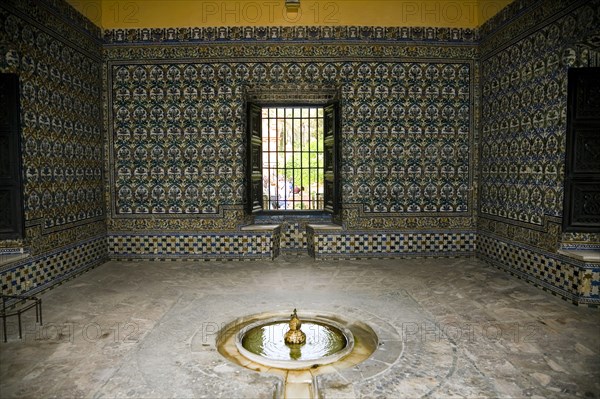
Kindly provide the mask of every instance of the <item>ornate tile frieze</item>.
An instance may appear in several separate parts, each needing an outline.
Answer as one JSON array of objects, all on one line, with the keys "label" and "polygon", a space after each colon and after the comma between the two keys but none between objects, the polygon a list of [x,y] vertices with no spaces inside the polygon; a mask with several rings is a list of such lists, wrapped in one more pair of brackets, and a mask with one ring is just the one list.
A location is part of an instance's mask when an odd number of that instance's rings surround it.
[{"label": "ornate tile frieze", "polygon": [[104,43],[109,44],[165,44],[214,42],[258,42],[271,41],[294,42],[359,41],[414,42],[469,43],[477,42],[477,30],[462,28],[404,27],[343,26],[298,26],[276,27],[257,27],[253,26],[235,27],[152,28],[104,30]]},{"label": "ornate tile frieze", "polygon": [[560,249],[583,250],[600,250],[600,233],[563,233],[560,244]]},{"label": "ornate tile frieze", "polygon": [[351,43],[325,43],[321,44],[311,43],[302,44],[273,42],[275,43],[254,43],[250,45],[238,43],[220,43],[193,45],[149,46],[121,45],[104,47],[104,59],[109,60],[154,60],[159,59],[176,61],[194,60],[229,61],[235,60],[256,62],[276,59],[303,60],[313,61],[317,59],[344,60],[350,60],[359,61],[369,59],[381,60],[388,59],[401,59],[414,60],[424,58],[431,58],[447,60],[458,59],[474,59],[478,54],[477,46],[473,45],[456,46],[444,45],[402,44],[379,43],[375,44]]},{"label": "ornate tile frieze", "polygon": [[[600,1],[596,0],[515,0],[478,29],[480,47],[484,58],[488,53],[497,51],[509,43],[522,39],[538,29],[541,24],[547,24],[555,21],[574,11],[583,15],[590,22],[597,18]],[[565,32],[565,38],[572,37],[582,37],[589,27],[585,20],[582,25],[574,24],[571,30]],[[574,21],[568,17],[567,21]]]},{"label": "ornate tile frieze", "polygon": [[[61,0],[37,0],[33,1],[5,0],[0,5],[0,9],[7,13],[0,16],[1,21],[10,15],[22,20],[27,24],[33,25],[47,33],[55,39],[60,41],[66,45],[76,48],[88,57],[99,60],[102,42],[100,29],[66,2]],[[13,35],[18,32],[17,26],[9,24],[7,33]],[[13,36],[16,40],[20,39]]]},{"label": "ornate tile frieze", "polygon": [[479,230],[492,233],[503,238],[515,240],[519,242],[551,252],[556,252],[558,248],[558,242],[560,238],[560,234],[561,230],[559,220],[555,219],[545,219],[545,223],[541,226],[534,228],[524,223],[516,223],[500,219],[496,220],[485,217],[478,217],[477,224]]},{"label": "ornate tile frieze", "polygon": [[128,231],[151,232],[166,231],[171,232],[184,231],[234,231],[238,230],[240,226],[250,224],[252,220],[245,213],[242,206],[234,206],[230,207],[225,207],[218,213],[211,215],[191,215],[187,218],[182,216],[171,218],[141,217],[119,218],[107,218],[107,227],[109,232],[124,232]]},{"label": "ornate tile frieze", "polygon": [[475,228],[475,218],[471,217],[451,216],[444,215],[436,216],[432,214],[420,215],[380,214],[382,215],[366,213],[361,209],[363,205],[354,205],[350,204],[343,207],[341,220],[346,228],[350,230],[387,229],[412,230],[416,229],[423,230],[429,230],[437,228],[442,228],[462,230],[471,230]]}]

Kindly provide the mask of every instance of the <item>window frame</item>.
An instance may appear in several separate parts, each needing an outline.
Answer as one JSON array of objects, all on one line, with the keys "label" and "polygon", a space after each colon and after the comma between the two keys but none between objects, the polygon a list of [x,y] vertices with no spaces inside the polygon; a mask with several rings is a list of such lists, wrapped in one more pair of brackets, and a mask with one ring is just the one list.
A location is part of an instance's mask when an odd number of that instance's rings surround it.
[{"label": "window frame", "polygon": [[[245,212],[250,215],[262,215],[283,216],[287,215],[308,216],[315,216],[338,215],[340,210],[341,197],[339,173],[340,167],[339,131],[340,109],[338,100],[325,100],[307,101],[300,99],[281,100],[275,101],[254,99],[246,101],[246,191]],[[324,208],[317,210],[304,210],[298,209],[276,210],[262,209],[262,117],[257,122],[253,119],[256,113],[260,116],[263,108],[293,108],[295,107],[317,107],[325,109],[329,106],[333,111],[333,116],[330,142],[332,146],[332,164],[329,174],[326,170],[326,162],[322,165],[324,178],[327,173],[332,183],[332,196],[329,208],[327,205],[328,201],[324,194]],[[256,159],[252,157],[253,148],[259,145],[256,126],[260,126],[260,158]],[[261,200],[259,202],[252,187],[257,185],[259,173],[257,165],[260,165]],[[325,137],[324,139],[324,158],[325,156]]]}]

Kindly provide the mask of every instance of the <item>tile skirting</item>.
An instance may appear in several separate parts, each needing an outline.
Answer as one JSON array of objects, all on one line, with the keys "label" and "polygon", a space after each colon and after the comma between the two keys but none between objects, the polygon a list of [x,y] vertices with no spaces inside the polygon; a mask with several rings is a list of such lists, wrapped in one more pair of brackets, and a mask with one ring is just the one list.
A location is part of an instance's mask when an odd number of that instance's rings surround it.
[{"label": "tile skirting", "polygon": [[470,231],[464,232],[450,232],[446,231],[424,232],[370,231],[346,231],[338,229],[334,226],[330,228],[308,225],[307,230],[308,252],[314,259],[343,259],[397,257],[454,257],[473,256],[475,249],[475,233]]},{"label": "tile skirting", "polygon": [[146,233],[142,234],[114,233],[108,235],[108,255],[110,259],[118,260],[131,259],[175,260],[217,260],[240,259],[273,259],[278,256],[280,251],[281,231],[280,226],[268,226],[268,228],[259,228],[255,226],[251,226],[240,232],[226,233],[186,233],[182,234],[168,233]]},{"label": "tile skirting", "polygon": [[99,265],[107,260],[106,236],[102,235],[75,244],[63,247],[47,253],[32,257],[28,257],[0,266],[0,273],[1,293],[7,295],[13,295],[34,294],[47,289],[88,269]]},{"label": "tile skirting", "polygon": [[585,306],[596,307],[600,305],[600,264],[577,259],[560,253],[551,253],[503,239],[489,234],[479,233],[477,240],[477,257],[496,267],[506,271],[572,303]]}]

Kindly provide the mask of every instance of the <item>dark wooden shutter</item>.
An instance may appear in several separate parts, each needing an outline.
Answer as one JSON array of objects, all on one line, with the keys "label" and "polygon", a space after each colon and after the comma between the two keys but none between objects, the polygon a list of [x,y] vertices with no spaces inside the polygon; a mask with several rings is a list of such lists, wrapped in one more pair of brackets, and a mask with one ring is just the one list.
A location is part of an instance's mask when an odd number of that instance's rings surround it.
[{"label": "dark wooden shutter", "polygon": [[20,108],[19,103],[19,80],[17,74],[0,74],[0,239],[18,239],[24,237],[24,223],[22,197],[20,128],[19,117]]},{"label": "dark wooden shutter", "polygon": [[324,210],[333,214],[338,214],[340,210],[340,198],[339,165],[340,161],[339,150],[339,119],[338,102],[327,104],[324,108],[324,202]]},{"label": "dark wooden shutter", "polygon": [[563,231],[600,232],[600,68],[578,68],[568,70],[567,129],[566,162],[565,167],[565,186],[563,220]]},{"label": "dark wooden shutter", "polygon": [[248,213],[254,213],[263,210],[262,165],[262,120],[261,116],[262,108],[249,102],[247,110],[247,163],[246,168],[248,189],[247,194],[246,209]]}]

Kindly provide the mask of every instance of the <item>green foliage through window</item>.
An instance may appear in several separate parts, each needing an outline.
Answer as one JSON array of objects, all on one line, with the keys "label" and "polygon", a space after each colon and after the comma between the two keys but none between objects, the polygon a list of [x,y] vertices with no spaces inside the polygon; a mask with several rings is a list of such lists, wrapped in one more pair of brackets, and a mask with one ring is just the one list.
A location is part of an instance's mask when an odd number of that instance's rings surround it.
[{"label": "green foliage through window", "polygon": [[322,209],[323,177],[323,108],[263,108],[263,175],[264,179],[263,192],[269,202],[265,205],[265,209]]}]

